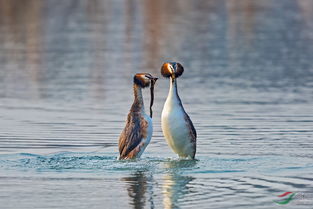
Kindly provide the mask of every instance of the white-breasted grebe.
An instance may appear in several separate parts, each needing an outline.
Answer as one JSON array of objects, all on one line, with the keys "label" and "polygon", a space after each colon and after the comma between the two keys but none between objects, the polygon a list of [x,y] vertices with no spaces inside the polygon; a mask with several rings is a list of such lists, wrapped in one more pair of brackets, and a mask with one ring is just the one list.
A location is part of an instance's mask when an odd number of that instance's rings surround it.
[{"label": "white-breasted grebe", "polygon": [[189,158],[194,159],[196,152],[196,140],[197,136],[196,131],[190,118],[187,114],[184,109],[180,98],[178,94],[177,87],[177,78],[183,74],[184,70],[183,66],[179,63],[175,62],[168,62],[164,63],[161,69],[161,74],[165,77],[170,79],[170,87],[168,95],[162,113],[162,117],[161,121],[162,125],[162,130],[165,138],[167,142],[174,152],[178,154],[181,158]]}]

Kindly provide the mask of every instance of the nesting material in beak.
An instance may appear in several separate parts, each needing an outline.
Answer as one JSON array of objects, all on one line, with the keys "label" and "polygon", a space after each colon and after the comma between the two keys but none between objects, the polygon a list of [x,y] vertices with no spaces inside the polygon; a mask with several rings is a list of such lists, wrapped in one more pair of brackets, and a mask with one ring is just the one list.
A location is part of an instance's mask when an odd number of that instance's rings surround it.
[{"label": "nesting material in beak", "polygon": [[150,116],[152,119],[153,113],[152,108],[154,100],[154,86],[158,78],[155,77],[151,79],[150,92],[151,96],[150,105]]}]

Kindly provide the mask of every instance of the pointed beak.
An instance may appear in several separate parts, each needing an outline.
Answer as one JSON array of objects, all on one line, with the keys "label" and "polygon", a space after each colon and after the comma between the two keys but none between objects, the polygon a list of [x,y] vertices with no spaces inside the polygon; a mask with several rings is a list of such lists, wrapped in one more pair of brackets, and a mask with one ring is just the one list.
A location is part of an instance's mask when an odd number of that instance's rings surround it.
[{"label": "pointed beak", "polygon": [[159,78],[155,77],[152,76],[148,78],[152,81],[152,79],[155,83],[158,79]]},{"label": "pointed beak", "polygon": [[174,79],[175,79],[175,71],[173,67],[171,66],[173,65],[170,65],[169,70],[171,74],[171,78]]},{"label": "pointed beak", "polygon": [[173,67],[169,64],[169,70],[171,74],[174,74],[175,72]]}]

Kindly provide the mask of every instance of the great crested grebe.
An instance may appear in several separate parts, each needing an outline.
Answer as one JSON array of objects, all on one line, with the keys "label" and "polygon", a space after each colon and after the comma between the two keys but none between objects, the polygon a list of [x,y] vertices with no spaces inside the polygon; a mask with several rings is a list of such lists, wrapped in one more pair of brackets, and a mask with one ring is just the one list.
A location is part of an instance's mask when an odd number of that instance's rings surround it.
[{"label": "great crested grebe", "polygon": [[164,63],[161,69],[161,74],[165,77],[170,79],[170,88],[162,113],[162,118],[161,120],[163,133],[167,142],[174,152],[178,154],[181,158],[189,158],[194,159],[196,152],[196,140],[197,134],[192,122],[187,114],[184,109],[180,98],[178,94],[177,87],[177,78],[183,74],[184,70],[183,66],[179,63],[175,62],[167,62],[169,63]]},{"label": "great crested grebe", "polygon": [[[126,121],[126,125],[121,134],[119,140],[119,152],[120,154],[119,159],[132,159],[140,157],[151,140],[153,128],[152,125],[152,112],[150,113],[151,117],[145,113],[144,104],[142,93],[142,88],[150,87],[149,86],[151,82],[152,87],[158,78],[154,77],[148,73],[137,73],[134,77],[133,85],[134,93],[134,101],[132,105]],[[153,101],[153,93],[151,90],[151,101]]]}]

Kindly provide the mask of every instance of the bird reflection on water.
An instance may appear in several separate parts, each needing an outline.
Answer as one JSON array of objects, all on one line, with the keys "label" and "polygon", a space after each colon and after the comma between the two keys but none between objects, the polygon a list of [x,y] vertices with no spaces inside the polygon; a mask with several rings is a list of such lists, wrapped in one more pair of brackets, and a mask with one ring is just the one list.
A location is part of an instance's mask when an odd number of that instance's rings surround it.
[{"label": "bird reflection on water", "polygon": [[[184,170],[188,170],[194,168],[198,162],[195,160],[171,160],[169,161],[162,161],[163,166],[166,171],[167,172],[163,174],[161,179],[155,179],[152,172],[145,170],[146,171],[138,170],[126,177],[121,178],[121,181],[125,183],[126,189],[129,199],[129,206],[134,209],[147,208],[155,208],[154,201],[159,201],[154,199],[158,193],[162,194],[163,201],[162,199],[164,209],[165,208],[175,208],[179,206],[180,200],[184,199],[186,195],[192,193],[190,185],[195,178],[191,176],[182,175],[181,172]],[[160,185],[155,182],[161,182]]]},{"label": "bird reflection on water", "polygon": [[127,183],[127,188],[128,195],[130,199],[130,203],[129,203],[134,209],[138,209],[145,208],[147,197],[150,204],[150,208],[154,208],[153,197],[153,193],[152,186],[150,186],[149,182],[152,182],[152,176],[148,177],[146,173],[142,171],[138,171],[134,173],[130,175],[132,176],[122,178],[121,180]]},{"label": "bird reflection on water", "polygon": [[163,204],[164,208],[168,209],[171,208],[177,208],[179,205],[179,201],[184,198],[184,196],[192,192],[191,189],[190,184],[195,178],[191,176],[180,175],[180,169],[189,168],[191,168],[195,166],[197,162],[196,160],[180,160],[176,161],[169,161],[165,166],[166,168],[171,170],[164,177],[164,182],[162,187],[163,199]]}]

